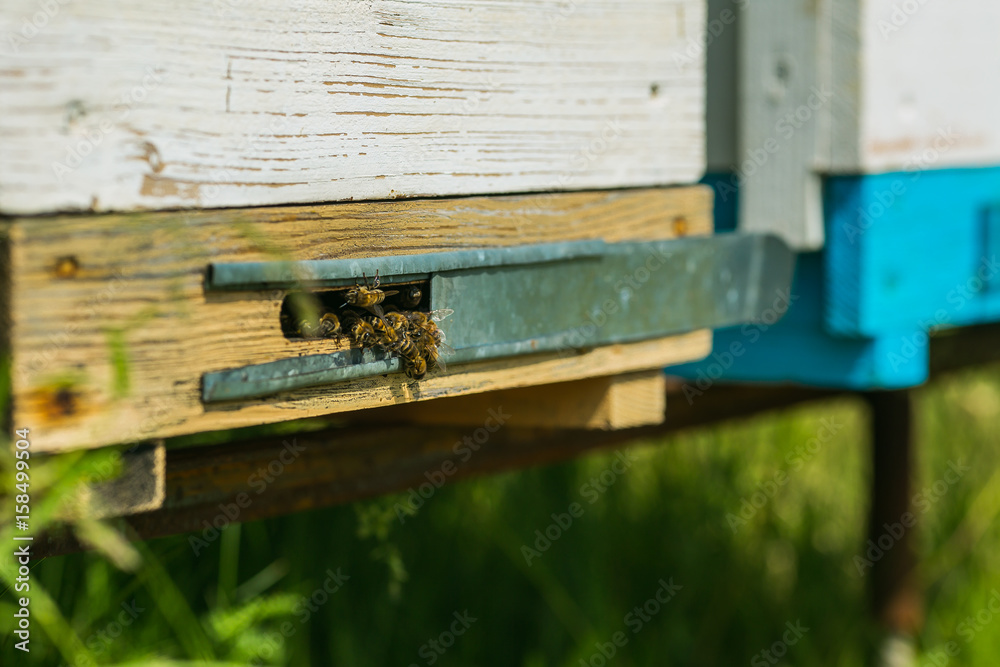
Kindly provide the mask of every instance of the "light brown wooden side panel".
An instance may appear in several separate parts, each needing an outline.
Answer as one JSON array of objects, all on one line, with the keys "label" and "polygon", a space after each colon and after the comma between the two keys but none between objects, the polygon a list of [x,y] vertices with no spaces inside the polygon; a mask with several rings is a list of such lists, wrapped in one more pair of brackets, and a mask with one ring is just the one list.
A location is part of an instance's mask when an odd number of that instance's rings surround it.
[{"label": "light brown wooden side panel", "polygon": [[574,381],[458,396],[429,402],[400,405],[373,411],[362,417],[377,423],[402,422],[421,424],[479,426],[491,409],[516,414],[518,426],[534,428],[578,428],[611,430],[658,424],[665,419],[666,393],[666,377],[660,368],[613,376],[591,377]]},{"label": "light brown wooden side panel", "polygon": [[278,317],[283,291],[206,295],[202,284],[208,262],[365,257],[596,238],[614,241],[671,238],[678,233],[707,234],[711,229],[711,191],[698,186],[666,189],[408,201],[237,210],[16,219],[11,226],[13,390],[15,426],[32,428],[33,444],[38,450],[61,450],[287,420],[429,398],[628,372],[704,356],[709,351],[710,339],[702,331],[672,339],[597,349],[585,354],[540,355],[458,367],[415,384],[400,376],[378,377],[287,393],[271,398],[204,406],[199,398],[202,373],[338,349],[335,341],[288,341],[281,335]]}]

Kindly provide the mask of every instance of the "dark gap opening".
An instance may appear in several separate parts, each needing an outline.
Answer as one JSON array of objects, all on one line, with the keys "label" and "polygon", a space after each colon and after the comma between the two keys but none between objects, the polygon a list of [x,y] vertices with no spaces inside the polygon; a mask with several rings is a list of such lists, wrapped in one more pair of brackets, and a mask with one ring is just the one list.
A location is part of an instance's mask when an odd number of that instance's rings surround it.
[{"label": "dark gap opening", "polygon": [[[323,316],[330,313],[336,317],[335,323],[341,326],[340,336],[347,340],[348,336],[343,323],[354,317],[370,316],[371,312],[366,309],[345,305],[345,294],[351,287],[338,288],[312,291],[301,290],[289,292],[283,299],[280,311],[280,323],[283,334],[288,340],[307,340],[319,338],[336,338],[333,320]],[[388,292],[396,290],[396,294],[387,296],[380,306],[384,312],[403,311],[415,311],[428,312],[430,303],[430,280],[394,283],[382,282],[378,289]]]}]

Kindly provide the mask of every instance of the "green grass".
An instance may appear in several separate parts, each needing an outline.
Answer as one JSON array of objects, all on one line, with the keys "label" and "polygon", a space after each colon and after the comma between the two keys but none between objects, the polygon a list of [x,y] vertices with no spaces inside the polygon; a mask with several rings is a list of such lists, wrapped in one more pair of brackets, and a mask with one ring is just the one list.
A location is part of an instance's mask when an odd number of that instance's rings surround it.
[{"label": "green grass", "polygon": [[[584,486],[593,478],[611,480],[615,451],[568,463],[445,486],[401,524],[393,507],[399,496],[231,527],[196,557],[184,535],[138,545],[142,561],[135,573],[119,570],[100,554],[80,554],[45,560],[33,570],[33,582],[46,591],[65,623],[35,620],[30,657],[16,652],[9,637],[0,649],[2,664],[91,664],[70,646],[61,655],[47,632],[73,632],[97,665],[177,660],[300,665],[428,665],[478,665],[571,666],[603,664],[599,651],[615,645],[614,665],[744,665],[781,638],[788,622],[809,628],[778,665],[860,665],[870,662],[879,635],[866,616],[864,583],[853,563],[866,538],[868,470],[867,415],[860,401],[844,399],[691,432],[628,449],[635,460],[603,493]],[[994,619],[971,635],[962,622],[987,606],[992,590],[1000,590],[1000,433],[1000,371],[970,372],[917,391],[919,466],[915,492],[939,479],[959,459],[972,469],[919,515],[919,537],[927,606],[926,629],[917,642],[928,654],[955,642],[959,652],[948,665],[993,665],[1000,654],[1000,621]],[[626,616],[656,594],[662,580],[682,587],[646,621]],[[442,656],[428,647],[466,611],[473,620]],[[543,551],[535,538],[573,505],[576,516]],[[10,637],[14,599],[9,592],[0,597],[0,633]],[[824,423],[837,429],[824,443],[817,439]],[[529,566],[523,547],[538,551]],[[751,513],[742,500],[763,505]]]}]

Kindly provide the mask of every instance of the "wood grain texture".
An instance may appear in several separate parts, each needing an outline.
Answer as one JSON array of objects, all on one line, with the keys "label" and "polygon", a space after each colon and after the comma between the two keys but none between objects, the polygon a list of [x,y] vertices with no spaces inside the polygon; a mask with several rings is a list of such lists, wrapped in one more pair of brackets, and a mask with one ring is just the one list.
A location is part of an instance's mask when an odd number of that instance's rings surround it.
[{"label": "wood grain texture", "polygon": [[202,284],[208,262],[362,257],[600,238],[610,241],[672,238],[678,233],[705,234],[711,231],[711,192],[703,186],[683,188],[507,197],[487,197],[242,210],[17,219],[10,226],[11,239],[13,386],[15,422],[32,428],[33,444],[39,451],[78,448],[279,421],[418,400],[648,369],[703,356],[710,350],[710,335],[701,331],[671,339],[600,348],[584,353],[538,355],[452,368],[448,373],[413,384],[396,374],[289,393],[270,398],[205,406],[200,401],[200,378],[205,372],[267,362],[298,355],[335,351],[337,341],[288,340],[281,334],[279,320],[282,291],[206,295]]},{"label": "wood grain texture", "polygon": [[666,377],[661,368],[649,371],[620,376],[614,379],[608,393],[608,408],[603,423],[595,426],[606,429],[620,429],[659,424],[663,421],[666,409]]},{"label": "wood grain texture", "polygon": [[229,3],[192,0],[138,5],[121,0],[58,4],[39,30],[30,25],[40,6],[35,0],[11,0],[0,6],[0,212],[22,214],[77,210],[108,211],[194,207],[223,207],[694,183],[704,171],[704,57],[699,55],[681,69],[673,57],[704,31],[704,0],[571,0],[507,0],[485,3],[384,0],[307,0],[278,4],[261,0]]},{"label": "wood grain texture", "polygon": [[420,424],[481,426],[491,409],[502,408],[503,412],[516,415],[517,426],[538,428],[617,429],[657,424],[664,420],[666,377],[660,368],[615,376],[593,377],[575,381],[502,390],[452,397],[425,403],[412,403],[373,410],[361,416],[374,423],[402,422]]}]

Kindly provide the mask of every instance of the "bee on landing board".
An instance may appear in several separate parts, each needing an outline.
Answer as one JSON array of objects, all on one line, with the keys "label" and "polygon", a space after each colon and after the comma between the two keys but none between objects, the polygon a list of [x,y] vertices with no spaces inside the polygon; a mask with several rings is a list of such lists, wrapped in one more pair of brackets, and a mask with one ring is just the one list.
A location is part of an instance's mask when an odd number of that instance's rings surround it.
[{"label": "bee on landing board", "polygon": [[409,334],[403,334],[395,345],[394,350],[401,358],[404,371],[409,378],[417,380],[422,379],[428,370],[427,357],[427,351],[411,338]]},{"label": "bee on landing board", "polygon": [[367,317],[367,323],[371,326],[375,333],[375,343],[389,351],[393,351],[400,338],[400,333],[388,323],[386,319],[374,316]]},{"label": "bee on landing board", "polygon": [[368,321],[360,320],[353,325],[351,332],[351,336],[355,343],[362,347],[373,347],[376,343],[376,334],[373,328]]},{"label": "bee on landing board", "polygon": [[[447,368],[441,359],[440,348],[448,352],[454,351],[445,342],[444,333],[438,328],[436,323],[450,316],[454,311],[450,309],[440,309],[429,313],[417,312],[410,312],[406,314],[410,324],[409,334],[420,351],[421,357],[426,364],[426,372],[439,367],[443,370]],[[424,377],[422,372],[419,377]]]}]

